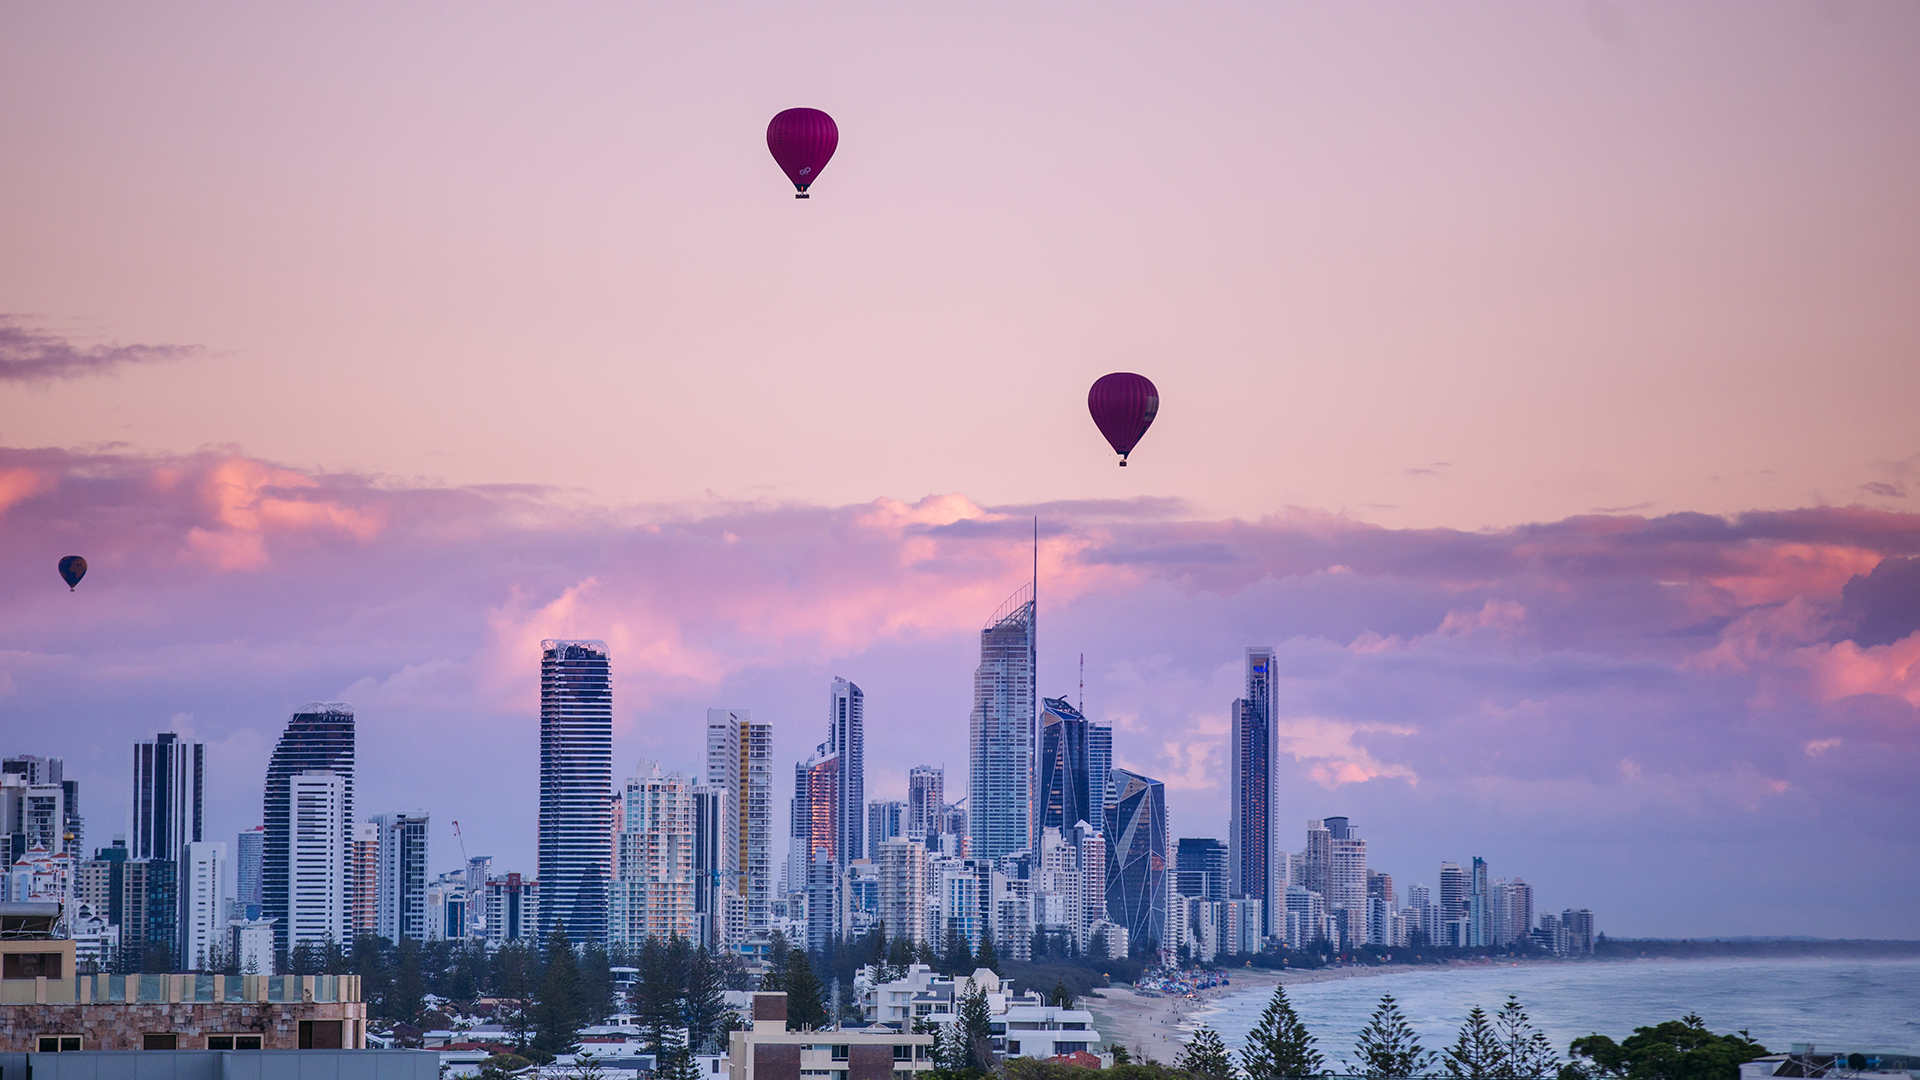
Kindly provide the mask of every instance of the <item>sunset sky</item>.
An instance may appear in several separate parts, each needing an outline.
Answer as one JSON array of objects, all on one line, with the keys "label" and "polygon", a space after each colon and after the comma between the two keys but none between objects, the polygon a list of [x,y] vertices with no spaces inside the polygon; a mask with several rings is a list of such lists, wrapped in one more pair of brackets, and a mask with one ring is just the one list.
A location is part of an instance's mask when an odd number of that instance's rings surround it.
[{"label": "sunset sky", "polygon": [[[1402,889],[1475,855],[1534,884],[1543,909],[1590,905],[1608,934],[1920,935],[1920,291],[1920,6],[1890,3],[1630,4],[1545,4],[220,6],[0,6],[0,752],[62,755],[82,781],[90,848],[123,830],[126,743],[171,728],[212,744],[211,839],[257,823],[264,761],[289,711],[308,700],[351,700],[360,714],[360,809],[429,809],[436,871],[457,864],[451,820],[502,869],[533,870],[539,639],[597,636],[614,648],[617,776],[644,758],[695,769],[707,706],[747,708],[778,725],[777,778],[823,736],[827,683],[841,674],[868,690],[869,797],[902,796],[908,767],[944,763],[961,789],[977,630],[1029,571],[1039,516],[1041,692],[1074,693],[1084,652],[1087,712],[1116,722],[1119,760],[1168,782],[1176,835],[1224,835],[1227,715],[1248,644],[1280,650],[1282,844],[1297,851],[1307,817],[1349,814]],[[1160,387],[1161,416],[1123,471],[1085,415],[1086,385],[1109,370],[1141,371]],[[842,143],[803,203],[765,149],[767,118],[792,105],[831,112]],[[72,594],[53,569],[70,552],[93,568]]]}]

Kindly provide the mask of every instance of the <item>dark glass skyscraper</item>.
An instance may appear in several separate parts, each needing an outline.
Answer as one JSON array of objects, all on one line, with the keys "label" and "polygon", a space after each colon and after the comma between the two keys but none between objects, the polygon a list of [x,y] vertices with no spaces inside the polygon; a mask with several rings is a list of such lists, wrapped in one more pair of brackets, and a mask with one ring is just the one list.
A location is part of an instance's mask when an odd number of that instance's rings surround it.
[{"label": "dark glass skyscraper", "polygon": [[1008,599],[981,632],[981,661],[975,672],[974,705],[970,719],[969,832],[971,857],[990,860],[1027,847],[1031,841],[1035,799],[1036,607],[1034,588],[1028,584]]},{"label": "dark glass skyscraper", "polygon": [[1228,850],[1229,872],[1228,890],[1234,896],[1262,899],[1263,920],[1271,920],[1274,908],[1274,838],[1271,811],[1275,742],[1273,686],[1274,649],[1252,646],[1246,650],[1246,695],[1234,702],[1231,727],[1231,778]]},{"label": "dark glass skyscraper", "polygon": [[830,694],[830,727],[828,749],[839,757],[835,796],[837,802],[835,856],[839,868],[866,855],[865,826],[866,805],[864,783],[864,694],[859,685],[837,676],[832,682]]},{"label": "dark glass skyscraper", "polygon": [[1173,891],[1181,895],[1212,900],[1224,900],[1229,898],[1228,878],[1229,854],[1227,846],[1212,838],[1180,838],[1175,853],[1175,882]]},{"label": "dark glass skyscraper", "polygon": [[1108,811],[1106,834],[1108,853],[1106,889],[1108,918],[1127,930],[1130,947],[1164,943],[1167,917],[1168,855],[1168,817],[1163,783],[1130,771],[1116,768],[1112,774],[1116,797],[1115,805]]},{"label": "dark glass skyscraper", "polygon": [[611,682],[609,653],[605,642],[594,640],[547,640],[542,642],[540,756],[540,797],[538,822],[539,932],[541,948],[555,928],[562,924],[571,942],[605,945],[608,939],[608,890],[612,872]]},{"label": "dark glass skyscraper", "polygon": [[1059,830],[1063,836],[1070,835],[1078,822],[1103,823],[1104,796],[1095,799],[1089,753],[1089,724],[1081,713],[1064,699],[1042,699],[1043,709],[1040,724],[1040,749],[1038,769],[1038,812],[1031,844],[1034,851],[1039,851],[1039,838],[1044,829],[1051,827]]},{"label": "dark glass skyscraper", "polygon": [[340,849],[343,854],[349,845],[353,810],[353,783],[355,763],[355,717],[351,704],[314,702],[300,708],[291,717],[271,757],[267,771],[263,811],[264,826],[261,879],[263,917],[275,920],[276,951],[286,951],[291,920],[291,778],[302,773],[331,773],[341,777],[344,796]]},{"label": "dark glass skyscraper", "polygon": [[187,843],[203,840],[205,767],[205,748],[203,743],[181,740],[176,733],[167,732],[133,743],[132,794],[128,835],[130,859],[164,859],[180,863]]}]

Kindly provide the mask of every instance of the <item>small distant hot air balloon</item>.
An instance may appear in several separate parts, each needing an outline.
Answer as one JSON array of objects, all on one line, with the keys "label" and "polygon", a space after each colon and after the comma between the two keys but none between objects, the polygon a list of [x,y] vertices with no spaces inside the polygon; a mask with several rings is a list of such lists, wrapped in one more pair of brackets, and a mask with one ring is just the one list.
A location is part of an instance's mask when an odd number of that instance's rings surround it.
[{"label": "small distant hot air balloon", "polygon": [[1091,386],[1088,396],[1088,408],[1098,428],[1121,458],[1119,465],[1125,468],[1128,455],[1148,430],[1157,413],[1159,402],[1157,390],[1149,378],[1133,373],[1117,372],[1103,376]]},{"label": "small distant hot air balloon", "polygon": [[828,163],[837,148],[838,132],[834,120],[825,112],[810,108],[793,108],[781,112],[772,119],[767,130],[767,143],[773,157],[797,188],[796,198],[807,200],[809,187]]},{"label": "small distant hot air balloon", "polygon": [[58,566],[59,572],[72,592],[87,572],[87,562],[83,557],[76,555],[70,555],[60,559]]}]

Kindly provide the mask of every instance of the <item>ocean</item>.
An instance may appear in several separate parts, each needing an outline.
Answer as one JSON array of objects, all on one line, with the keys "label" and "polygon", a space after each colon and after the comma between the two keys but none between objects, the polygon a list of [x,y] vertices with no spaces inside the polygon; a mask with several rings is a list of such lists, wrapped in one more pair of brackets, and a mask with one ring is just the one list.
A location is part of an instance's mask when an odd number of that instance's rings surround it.
[{"label": "ocean", "polygon": [[[1771,1050],[1786,1051],[1793,1042],[1812,1042],[1819,1050],[1895,1050],[1920,1054],[1920,959],[1810,959],[1569,962],[1450,967],[1287,986],[1288,997],[1334,1069],[1353,1053],[1354,1038],[1383,994],[1392,993],[1430,1051],[1450,1042],[1473,1004],[1494,1013],[1510,992],[1517,995],[1534,1022],[1564,1057],[1570,1039],[1595,1032],[1621,1040],[1634,1029],[1697,1012],[1716,1033],[1745,1030]],[[1193,1014],[1193,1023],[1207,1022],[1236,1051],[1272,995],[1269,988],[1233,992]]]}]

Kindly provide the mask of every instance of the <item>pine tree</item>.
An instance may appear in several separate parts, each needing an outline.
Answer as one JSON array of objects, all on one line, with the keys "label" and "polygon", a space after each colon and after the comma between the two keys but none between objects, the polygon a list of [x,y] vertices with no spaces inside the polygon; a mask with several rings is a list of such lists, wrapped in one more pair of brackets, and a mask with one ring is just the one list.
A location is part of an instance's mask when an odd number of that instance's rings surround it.
[{"label": "pine tree", "polygon": [[1436,1055],[1425,1050],[1392,995],[1384,995],[1356,1043],[1353,1075],[1368,1080],[1402,1080],[1423,1074],[1432,1067]]},{"label": "pine tree", "polygon": [[946,931],[943,949],[943,965],[948,975],[969,975],[974,969],[974,961],[967,939],[951,924]]},{"label": "pine tree", "polygon": [[1219,1034],[1204,1024],[1195,1031],[1193,1036],[1185,1045],[1181,1055],[1176,1062],[1176,1066],[1196,1076],[1222,1080],[1233,1077],[1234,1073],[1229,1054]]},{"label": "pine tree", "polygon": [[1495,1030],[1506,1056],[1499,1076],[1504,1080],[1534,1080],[1557,1075],[1561,1063],[1547,1037],[1531,1025],[1530,1019],[1515,996],[1510,995],[1494,1020]]},{"label": "pine tree", "polygon": [[963,1070],[988,1071],[994,1066],[994,1058],[991,1040],[991,1016],[984,988],[976,986],[960,1000],[954,1034],[960,1043],[957,1056]]},{"label": "pine tree", "polygon": [[1475,1004],[1460,1029],[1454,1044],[1443,1051],[1443,1062],[1447,1075],[1455,1080],[1492,1080],[1500,1075],[1505,1061],[1505,1053],[1484,1010]]},{"label": "pine tree", "polygon": [[580,983],[576,956],[563,928],[556,928],[549,939],[546,975],[533,1010],[534,1033],[531,1048],[537,1058],[543,1062],[551,1062],[557,1054],[573,1052],[577,1046],[577,1034],[582,1025],[579,1016]]},{"label": "pine tree", "polygon": [[1116,1066],[1132,1064],[1132,1056],[1124,1044],[1112,1043],[1108,1048],[1113,1057]]},{"label": "pine tree", "polygon": [[693,956],[687,985],[686,1008],[690,1047],[697,1052],[718,1045],[723,1047],[721,1024],[730,1011],[725,1002],[722,970],[718,960],[709,948],[702,946]]},{"label": "pine tree", "polygon": [[977,968],[985,968],[992,971],[996,974],[1000,974],[1000,963],[994,948],[991,935],[983,932],[980,947],[974,962]]},{"label": "pine tree", "polygon": [[668,949],[657,937],[649,937],[644,940],[636,958],[637,978],[630,996],[636,1024],[641,1030],[643,1045],[662,1062],[683,1019],[681,988],[677,985]]},{"label": "pine tree", "polygon": [[1249,1080],[1278,1080],[1317,1075],[1324,1070],[1324,1059],[1315,1047],[1316,1040],[1301,1022],[1286,996],[1282,986],[1276,986],[1272,998],[1241,1049],[1242,1068]]},{"label": "pine tree", "polygon": [[582,1019],[589,1024],[598,1024],[615,1011],[615,991],[611,970],[611,960],[606,950],[597,944],[589,944],[582,950],[580,962]]},{"label": "pine tree", "polygon": [[396,971],[387,1013],[390,1019],[411,1023],[418,1017],[424,1006],[425,982],[422,974],[419,943],[412,938],[402,938],[397,951]]},{"label": "pine tree", "polygon": [[759,990],[771,992],[785,991],[786,971],[791,949],[788,940],[780,929],[774,929],[771,934],[767,953],[768,967],[762,975]]},{"label": "pine tree", "polygon": [[1051,996],[1051,1003],[1054,1007],[1062,1009],[1074,1009],[1075,1002],[1074,995],[1062,979],[1057,981]]},{"label": "pine tree", "polygon": [[788,1015],[786,1025],[788,1030],[816,1030],[826,1028],[828,1019],[822,996],[822,988],[804,952],[797,947],[790,950],[787,964],[786,985]]}]

